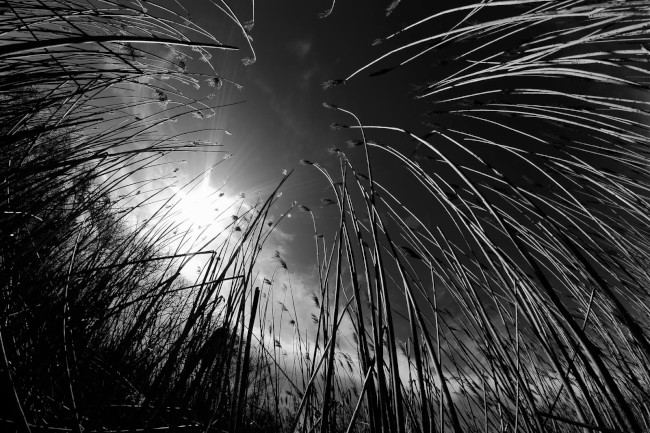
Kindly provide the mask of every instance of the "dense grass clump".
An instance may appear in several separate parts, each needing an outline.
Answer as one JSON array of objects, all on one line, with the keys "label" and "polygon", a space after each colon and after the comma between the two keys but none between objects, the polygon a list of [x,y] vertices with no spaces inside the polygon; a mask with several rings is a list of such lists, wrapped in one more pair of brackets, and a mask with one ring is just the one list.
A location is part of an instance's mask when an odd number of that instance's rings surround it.
[{"label": "dense grass clump", "polygon": [[[297,206],[313,220],[316,270],[311,323],[302,320],[289,287],[274,298],[275,278],[257,278],[263,245],[279,222],[270,217],[279,189],[253,203],[237,202],[219,233],[196,238],[174,215],[179,195],[193,191],[204,179],[203,174],[184,185],[176,184],[177,152],[202,152],[223,161],[220,145],[196,138],[201,130],[166,134],[165,125],[182,117],[211,118],[219,108],[190,88],[238,86],[219,75],[212,59],[235,50],[195,24],[181,2],[147,1],[7,1],[0,5],[0,266],[0,393],[8,404],[0,405],[2,431],[180,431],[215,432],[255,431],[538,432],[642,432],[650,429],[649,261],[648,80],[648,2],[521,0],[465,4],[431,15],[377,41],[386,53],[344,78],[325,85],[353,84],[362,72],[406,80],[403,66],[424,61],[435,66],[413,96],[432,105],[420,130],[405,130],[402,125],[367,125],[346,108],[324,104],[346,123],[335,127],[355,134],[348,150],[333,148],[337,170],[304,159],[302,164],[324,178],[332,194],[322,203],[339,209],[336,228],[319,222],[312,208]],[[227,24],[247,35],[254,22],[242,22],[225,2],[210,2]],[[289,321],[294,354],[284,356],[284,321]],[[273,257],[279,275],[290,270],[279,252]],[[409,40],[412,30],[427,27],[431,35]],[[201,263],[193,281],[185,271]],[[388,11],[398,13],[400,2],[392,2]],[[377,167],[392,166],[389,178]]]},{"label": "dense grass clump", "polygon": [[[236,215],[213,239],[193,241],[180,221],[172,217],[178,201],[172,192],[174,167],[167,156],[176,151],[223,152],[216,144],[189,138],[191,130],[170,137],[159,130],[182,116],[209,117],[220,107],[211,106],[210,98],[195,99],[177,89],[206,83],[214,89],[235,84],[219,77],[210,59],[215,53],[237,49],[218,42],[215,37],[191,22],[187,11],[169,9],[164,3],[51,1],[4,1],[1,8],[0,93],[3,108],[0,114],[0,195],[1,372],[0,392],[3,396],[0,421],[2,431],[142,431],[162,428],[201,431],[237,429],[240,424],[273,432],[279,425],[279,417],[269,410],[270,380],[259,379],[259,371],[269,363],[251,344],[252,336],[243,332],[255,318],[259,292],[254,289],[253,265],[274,225],[267,222],[274,197],[228,210]],[[183,267],[199,256],[203,267],[195,282],[183,276]],[[225,3],[214,10],[224,16],[223,23],[245,29]],[[169,170],[160,178],[150,178],[153,166]],[[195,188],[196,180],[179,190]]]},{"label": "dense grass clump", "polygon": [[[330,179],[341,213],[340,233],[333,246],[352,273],[349,278],[355,301],[348,306],[355,321],[364,383],[366,417],[373,429],[404,431],[645,431],[649,428],[648,395],[649,389],[648,292],[648,136],[648,2],[553,1],[489,2],[458,6],[430,15],[376,42],[386,46],[385,53],[343,79],[326,83],[325,87],[345,83],[352,87],[359,74],[406,76],[400,70],[413,62],[431,62],[430,80],[415,89],[413,97],[431,102],[421,131],[405,130],[399,125],[366,125],[345,109],[325,104],[347,116],[349,124],[336,126],[360,131],[359,140],[350,143],[365,153],[366,164],[352,164],[352,151],[333,150],[342,160],[339,181]],[[373,169],[392,160],[390,176]],[[340,271],[329,278],[337,290],[343,276]],[[415,29],[420,29],[418,39],[408,39]],[[408,176],[412,182],[394,182]]]}]

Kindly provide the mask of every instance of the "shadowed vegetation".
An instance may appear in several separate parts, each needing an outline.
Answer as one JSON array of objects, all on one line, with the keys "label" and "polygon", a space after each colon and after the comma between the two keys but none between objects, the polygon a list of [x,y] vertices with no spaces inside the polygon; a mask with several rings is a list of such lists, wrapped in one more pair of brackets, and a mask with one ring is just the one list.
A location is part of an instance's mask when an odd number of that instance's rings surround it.
[{"label": "shadowed vegetation", "polygon": [[[332,182],[342,214],[341,232],[334,246],[349,261],[355,298],[363,297],[371,307],[352,302],[364,375],[370,376],[365,406],[371,429],[430,431],[644,431],[648,429],[648,246],[647,213],[648,199],[647,22],[648,2],[547,1],[515,2],[491,1],[444,10],[376,41],[386,46],[385,53],[343,79],[325,83],[325,87],[345,83],[352,86],[360,73],[397,75],[411,62],[434,62],[429,81],[415,89],[413,96],[432,103],[421,132],[406,131],[399,125],[366,125],[342,108],[325,104],[347,115],[348,124],[334,127],[359,130],[361,140],[350,143],[365,153],[366,165],[353,165],[338,148],[343,171],[338,184]],[[373,169],[376,162],[393,160],[390,177]],[[410,31],[424,27],[432,31],[426,36],[409,40]],[[407,184],[394,181],[403,174],[412,180]],[[401,318],[391,311],[392,305],[400,305]],[[409,359],[406,369],[399,365],[401,355]]]},{"label": "shadowed vegetation", "polygon": [[[236,49],[218,42],[211,34],[192,24],[182,6],[178,12],[155,3],[66,1],[62,2],[12,1],[2,3],[0,69],[2,151],[1,155],[0,258],[2,297],[2,369],[0,422],[2,431],[153,431],[162,428],[197,431],[237,429],[244,421],[250,430],[274,431],[279,424],[267,397],[270,383],[258,377],[269,362],[251,346],[251,336],[242,333],[255,316],[248,305],[259,294],[254,285],[253,265],[274,225],[267,220],[274,197],[251,204],[240,204],[225,210],[235,215],[212,240],[194,240],[173,215],[179,202],[173,192],[179,163],[165,159],[170,153],[189,150],[206,153],[226,154],[216,143],[186,139],[193,130],[170,136],[161,131],[165,123],[187,116],[206,118],[216,113],[210,97],[193,98],[177,89],[183,86],[218,88],[235,84],[219,77],[210,60],[213,54]],[[188,280],[182,270],[197,256],[204,263],[195,282]],[[243,27],[225,4],[214,8],[224,16],[223,23]],[[198,64],[210,73],[189,73]],[[167,174],[152,178],[155,166]],[[192,190],[196,180],[181,189]]]},{"label": "shadowed vegetation", "polygon": [[[286,175],[266,198],[229,207],[229,221],[209,239],[193,237],[192,230],[174,218],[180,193],[195,190],[205,174],[180,187],[174,179],[181,163],[168,157],[187,150],[215,156],[215,169],[228,155],[217,143],[195,139],[200,130],[167,135],[164,126],[182,117],[210,118],[221,106],[210,105],[213,98],[185,88],[240,86],[220,76],[211,59],[235,50],[195,24],[180,2],[98,1],[2,1],[0,60],[0,174],[1,394],[8,397],[0,408],[0,423],[5,431],[304,431],[476,432],[480,431],[639,432],[650,430],[648,222],[648,1],[486,1],[441,11],[377,41],[385,53],[344,78],[324,84],[353,86],[361,73],[404,80],[410,63],[428,62],[430,79],[412,93],[432,106],[419,130],[406,130],[400,125],[367,125],[345,108],[325,103],[335,128],[354,134],[347,149],[331,149],[341,170],[302,160],[330,189],[322,204],[339,208],[336,228],[319,222],[310,207],[291,205],[313,220],[316,269],[311,322],[300,321],[292,289],[257,274],[263,246],[279,223],[270,217]],[[247,35],[254,21],[240,21],[225,2],[210,2],[225,22]],[[279,252],[275,254],[277,276],[290,270]],[[194,282],[185,271],[200,262]],[[285,356],[288,333],[292,339],[292,357]],[[400,2],[392,2],[387,12],[399,12]],[[336,11],[333,2],[322,18]]]}]

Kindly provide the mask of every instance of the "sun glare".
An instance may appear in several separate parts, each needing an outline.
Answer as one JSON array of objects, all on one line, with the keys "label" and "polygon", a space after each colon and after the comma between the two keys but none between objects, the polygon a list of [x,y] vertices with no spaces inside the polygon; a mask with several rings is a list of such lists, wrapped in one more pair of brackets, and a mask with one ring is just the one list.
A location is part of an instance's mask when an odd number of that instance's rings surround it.
[{"label": "sun glare", "polygon": [[173,207],[174,211],[172,215],[174,219],[178,224],[181,231],[187,231],[190,237],[201,237],[201,239],[208,239],[216,236],[227,228],[233,221],[232,216],[238,214],[243,206],[242,199],[228,195],[223,191],[202,184],[186,192],[179,191],[178,200],[174,202]]},{"label": "sun glare", "polygon": [[[237,217],[248,208],[241,197],[230,195],[223,190],[212,188],[207,181],[191,189],[186,188],[175,191],[175,196],[170,205],[170,212],[163,218],[174,225],[173,235],[169,241],[168,246],[178,253],[185,253],[218,249],[228,237],[234,235]],[[201,274],[207,260],[207,256],[199,255],[188,260],[183,267],[182,274],[187,278],[191,280]]]}]

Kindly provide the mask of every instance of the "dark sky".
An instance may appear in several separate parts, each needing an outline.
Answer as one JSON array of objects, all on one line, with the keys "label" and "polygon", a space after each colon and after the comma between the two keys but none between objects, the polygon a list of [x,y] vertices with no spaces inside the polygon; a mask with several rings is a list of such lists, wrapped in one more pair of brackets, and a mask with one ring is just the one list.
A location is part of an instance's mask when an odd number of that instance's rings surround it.
[{"label": "dark sky", "polygon": [[[221,42],[242,47],[240,52],[213,53],[212,63],[220,76],[244,86],[241,91],[226,81],[214,100],[218,103],[246,101],[233,107],[218,110],[214,118],[207,120],[185,120],[185,128],[225,128],[232,132],[232,136],[218,135],[218,139],[233,155],[227,166],[212,173],[213,182],[217,185],[228,175],[230,192],[266,192],[278,183],[284,170],[296,169],[283,191],[285,203],[296,201],[313,209],[323,222],[336,220],[334,209],[321,209],[320,199],[327,196],[325,180],[312,168],[299,165],[301,159],[316,161],[335,171],[338,163],[327,151],[331,147],[345,148],[346,140],[360,138],[358,132],[331,130],[330,123],[351,123],[352,118],[323,107],[323,102],[329,102],[355,112],[365,124],[399,125],[410,128],[419,128],[426,105],[413,99],[409,93],[415,85],[424,81],[432,68],[422,61],[394,73],[369,78],[364,73],[344,85],[323,91],[322,83],[328,80],[342,78],[390,48],[390,44],[372,46],[373,41],[398,29],[442,5],[427,1],[416,0],[404,1],[390,17],[385,16],[386,3],[369,0],[338,2],[331,15],[322,19],[317,16],[330,5],[325,2],[308,2],[297,0],[255,2],[255,25],[251,32],[257,60],[253,65],[244,66],[240,59],[251,55],[240,30],[224,21],[212,6],[191,10],[193,21],[217,36]],[[287,230],[296,234],[296,245],[287,254],[302,250],[297,239],[304,239],[311,248],[311,219],[306,215],[295,212]],[[189,155],[189,170],[197,172],[209,167],[211,160],[204,155]],[[240,2],[236,11],[242,21],[249,20],[252,12],[249,2]],[[305,255],[301,252],[292,257],[299,267]],[[352,150],[349,156],[360,161],[360,150]],[[196,95],[215,90],[203,85]],[[401,137],[393,137],[396,145],[406,141]],[[375,134],[370,137],[381,141],[382,136]],[[408,38],[419,35],[415,30]]]},{"label": "dark sky", "polygon": [[[277,220],[294,201],[313,210],[319,230],[331,243],[338,228],[339,215],[335,206],[323,206],[321,198],[334,198],[325,179],[312,167],[298,164],[301,159],[318,162],[336,176],[339,160],[327,151],[334,146],[343,149],[357,168],[365,166],[362,149],[347,149],[346,140],[362,138],[357,130],[332,130],[331,123],[354,124],[352,117],[323,107],[324,101],[354,112],[365,125],[401,126],[421,135],[430,131],[422,123],[426,111],[432,108],[426,101],[413,99],[412,91],[439,72],[434,54],[384,75],[368,77],[369,72],[394,65],[413,51],[386,60],[342,85],[325,90],[322,85],[325,81],[342,78],[391,49],[437,31],[428,24],[377,46],[372,42],[445,7],[445,3],[417,0],[403,1],[391,16],[384,15],[387,2],[360,0],[338,2],[331,15],[325,18],[317,17],[330,4],[297,0],[255,2],[255,26],[250,33],[257,60],[246,67],[241,59],[252,55],[240,29],[225,19],[215,7],[201,3],[186,5],[194,23],[206,29],[222,43],[241,47],[240,51],[212,51],[211,63],[225,84],[218,90],[209,86],[202,77],[199,90],[182,84],[180,89],[189,96],[199,99],[214,95],[208,102],[215,105],[237,103],[233,106],[217,109],[215,116],[203,120],[187,115],[176,123],[162,128],[161,133],[172,135],[180,131],[198,131],[192,137],[220,142],[233,156],[210,173],[210,188],[225,192],[225,198],[206,205],[204,195],[191,196],[177,216],[199,226],[210,224],[218,207],[220,211],[243,191],[250,202],[267,195],[282,179],[284,170],[295,170],[282,189],[282,196],[273,213]],[[298,310],[309,319],[311,296],[318,288],[312,222],[309,214],[294,209],[278,228],[276,236],[270,239],[260,265],[260,277],[270,277],[277,265],[272,258],[275,249],[281,251],[291,274],[280,279],[278,285],[291,284]],[[425,223],[430,223],[431,203],[417,199],[417,183],[391,158],[376,153],[371,155],[374,171],[389,190],[409,199],[413,210],[425,215]],[[175,157],[189,160],[178,173],[180,180],[190,180],[222,159],[223,153],[186,152]],[[416,144],[403,134],[368,132],[368,138],[391,145],[408,155]],[[194,60],[187,60],[188,71],[210,75],[214,73],[189,50]],[[250,2],[239,2],[235,11],[244,23],[252,14]],[[191,278],[201,264],[197,262],[188,267]],[[223,134],[222,129],[231,131],[232,135]],[[221,222],[211,228],[219,230]]]},{"label": "dark sky", "polygon": [[[164,134],[203,129],[193,138],[219,141],[233,156],[210,173],[208,189],[224,190],[226,205],[244,191],[248,201],[266,197],[281,180],[285,171],[295,170],[282,189],[281,199],[273,212],[277,220],[293,201],[314,210],[319,232],[327,236],[329,251],[340,220],[335,206],[323,206],[321,198],[334,198],[325,179],[312,167],[298,164],[301,158],[316,162],[336,174],[339,159],[326,151],[333,147],[343,148],[356,167],[363,167],[361,148],[347,150],[345,141],[360,138],[359,131],[334,131],[330,123],[353,124],[352,118],[322,106],[324,101],[357,113],[364,125],[399,126],[422,137],[432,130],[423,121],[436,121],[464,144],[432,134],[428,154],[414,154],[417,145],[404,134],[370,132],[368,137],[386,145],[371,156],[373,169],[382,183],[422,220],[435,235],[429,245],[445,272],[430,277],[445,283],[446,276],[477,274],[489,286],[501,284],[493,276],[483,277],[486,259],[495,270],[501,266],[486,245],[493,244],[525,273],[529,272],[520,250],[487,210],[497,208],[536,252],[537,238],[525,232],[553,221],[552,230],[570,221],[569,237],[576,235],[574,220],[591,233],[590,219],[583,217],[583,203],[574,203],[567,191],[594,202],[592,195],[616,191],[598,185],[585,189],[582,180],[594,175],[587,163],[615,171],[621,164],[598,147],[612,138],[604,131],[600,136],[582,127],[572,128],[575,101],[523,89],[605,96],[613,89],[579,77],[546,75],[532,69],[532,75],[491,74],[489,64],[510,65],[510,59],[544,47],[546,38],[539,37],[559,29],[572,28],[573,21],[541,20],[504,36],[512,28],[485,31],[478,39],[473,33],[392,72],[369,78],[368,73],[392,66],[417,52],[418,48],[389,58],[339,86],[324,91],[322,82],[346,77],[364,65],[399,45],[451,29],[466,16],[464,12],[446,16],[377,46],[372,42],[446,7],[457,7],[462,2],[422,0],[404,0],[391,16],[385,17],[387,2],[374,0],[339,0],[330,16],[321,20],[317,16],[331,5],[324,1],[278,0],[255,3],[255,25],[251,32],[257,61],[246,67],[240,59],[251,56],[243,33],[208,2],[186,2],[194,21],[225,44],[242,47],[238,52],[213,52],[212,64],[224,83],[218,91],[201,80],[201,88],[181,87],[183,92],[198,99],[214,94],[211,104],[238,104],[217,110],[214,117],[200,120],[189,116],[160,130]],[[309,323],[314,307],[311,296],[319,291],[311,217],[295,208],[277,229],[258,262],[257,284],[267,278],[274,280],[266,299],[289,304],[302,323]],[[477,80],[462,78],[437,94],[454,101],[416,100],[412,93],[418,85],[441,80],[467,67]],[[433,178],[438,190],[421,195],[423,187],[393,158],[380,157],[387,145],[395,148]],[[179,173],[180,180],[189,180],[221,160],[224,154],[189,152],[177,157],[189,160]],[[179,215],[197,225],[213,224],[217,205],[205,205],[206,195],[196,195]],[[443,283],[438,306],[452,309],[450,317],[463,321],[461,303]],[[525,208],[513,196],[514,187],[533,193],[543,210]],[[557,158],[564,163],[567,149],[584,164],[584,171],[558,170]],[[551,247],[538,250],[541,266],[564,262],[566,255],[542,257],[557,244],[550,235]],[[548,265],[550,285],[561,289],[573,283]],[[241,1],[235,11],[243,22],[252,16],[251,2]],[[404,297],[398,289],[390,292],[392,307],[404,313]],[[191,72],[212,73],[196,56],[188,65]],[[289,273],[280,269],[272,254],[277,248],[288,265]],[[415,272],[428,288],[432,284],[421,262]],[[494,18],[498,7],[481,10],[480,22]],[[452,214],[447,202],[462,200],[462,213]],[[397,339],[403,339],[407,329],[396,315]],[[608,198],[593,208],[598,215],[610,203]],[[478,230],[460,217],[480,219]],[[344,339],[352,332],[351,323],[342,323]],[[200,274],[201,263],[193,262],[190,270]],[[612,205],[612,220],[621,220],[618,210]],[[291,329],[285,328],[280,337],[291,340]],[[508,284],[503,284],[506,303],[510,298]],[[408,245],[408,239],[397,239],[396,245]],[[618,87],[614,97],[626,98]],[[531,32],[539,41],[531,45]],[[389,264],[388,275],[396,274]],[[285,285],[292,290],[277,290]],[[509,13],[520,14],[515,7]]]},{"label": "dark sky", "polygon": [[[322,161],[329,147],[343,145],[347,137],[330,129],[331,122],[348,122],[346,118],[321,107],[324,100],[351,110],[363,118],[365,123],[382,123],[413,124],[421,110],[407,93],[413,85],[424,79],[424,75],[415,70],[369,79],[361,77],[344,86],[324,91],[321,85],[324,81],[342,77],[383,52],[384,46],[372,47],[372,41],[413,20],[424,12],[424,6],[432,2],[409,1],[389,18],[385,18],[383,2],[369,1],[340,2],[329,17],[320,20],[317,16],[327,3],[292,1],[256,2],[256,23],[251,33],[257,57],[256,64],[245,67],[237,59],[250,55],[244,48],[242,53],[227,53],[221,69],[219,59],[214,64],[220,73],[244,86],[242,93],[223,87],[229,97],[243,99],[247,102],[222,113],[234,135],[227,143],[235,154],[243,156],[242,174],[249,172],[254,175],[240,180],[246,188],[253,188],[276,177],[284,168],[292,168],[300,158]],[[241,36],[234,28],[226,35],[241,47]],[[250,11],[239,12],[245,18]]]},{"label": "dark sky", "polygon": [[[453,3],[416,0],[403,1],[391,17],[384,16],[387,3],[374,0],[339,1],[330,17],[319,19],[318,14],[329,7],[329,3],[299,0],[256,2],[255,25],[251,32],[257,61],[245,67],[240,59],[251,56],[244,35],[213,6],[192,10],[192,20],[226,44],[242,47],[238,52],[213,52],[212,65],[225,83],[220,90],[211,89],[203,80],[199,89],[186,86],[181,90],[198,99],[214,93],[211,104],[239,104],[217,110],[214,117],[200,120],[188,115],[171,129],[204,130],[194,136],[220,142],[233,156],[210,174],[210,188],[221,188],[229,199],[246,192],[247,200],[254,201],[258,190],[263,198],[281,181],[284,170],[296,170],[282,189],[282,197],[273,213],[277,220],[293,201],[314,210],[319,231],[332,241],[340,220],[335,206],[322,206],[321,198],[334,198],[325,179],[313,167],[298,165],[301,158],[317,162],[335,174],[339,160],[326,151],[332,147],[343,148],[356,167],[364,167],[361,148],[346,150],[347,139],[360,139],[359,131],[334,131],[330,123],[352,124],[354,119],[322,106],[324,101],[355,112],[365,125],[399,126],[422,137],[432,130],[423,121],[439,122],[464,144],[434,134],[430,138],[431,149],[414,154],[416,143],[404,134],[369,132],[369,137],[385,146],[371,155],[373,169],[382,184],[399,197],[445,243],[439,247],[440,257],[454,245],[466,245],[465,227],[441,199],[461,200],[469,215],[478,206],[482,226],[514,261],[521,260],[516,249],[482,207],[486,200],[524,227],[535,221],[498,189],[504,187],[491,171],[493,166],[512,183],[545,197],[555,198],[555,191],[545,186],[552,178],[541,169],[565,150],[554,145],[581,136],[584,131],[546,122],[555,116],[557,97],[509,90],[533,86],[554,91],[596,92],[582,79],[536,77],[531,83],[529,76],[516,77],[482,70],[518,54],[518,47],[528,46],[526,53],[538,48],[526,39],[572,23],[546,23],[523,26],[504,36],[511,28],[485,31],[484,38],[460,38],[406,66],[382,75],[368,77],[370,72],[392,67],[427,45],[398,53],[335,88],[323,90],[323,81],[345,78],[364,65],[400,45],[449,30],[465,18],[470,11],[447,15],[376,46],[373,42]],[[318,290],[312,223],[309,214],[294,209],[278,228],[259,264],[260,278],[272,278],[278,267],[271,257],[275,248],[280,251],[289,267],[290,275],[284,275],[278,283],[292,286],[298,313],[309,317],[311,295]],[[437,190],[423,194],[424,187],[394,158],[380,157],[388,145],[396,149],[434,178]],[[416,100],[411,92],[426,82],[440,83],[461,69],[479,79],[459,78],[455,85],[447,86],[434,97]],[[188,163],[180,173],[188,180],[221,160],[223,154],[186,153]],[[201,224],[214,218],[209,215],[216,206],[203,206],[204,198],[198,195],[181,215]],[[516,107],[518,103],[542,105],[543,115],[528,107],[533,116],[515,115],[503,107]],[[238,2],[236,13],[245,22],[253,13],[249,2]],[[187,69],[207,74],[212,72],[194,56]],[[496,6],[480,12],[479,21],[493,19],[498,11]],[[575,192],[583,186],[563,177],[561,181]],[[526,160],[510,151],[511,146],[524,152]],[[544,211],[556,216],[553,205],[544,205]],[[589,149],[579,156],[590,162]],[[550,131],[559,134],[559,139],[550,137]],[[225,135],[220,129],[228,129],[233,135]],[[397,239],[397,246],[409,241]],[[475,265],[471,254],[466,259]],[[196,214],[209,216],[198,220]],[[285,296],[272,290],[271,295]]]}]

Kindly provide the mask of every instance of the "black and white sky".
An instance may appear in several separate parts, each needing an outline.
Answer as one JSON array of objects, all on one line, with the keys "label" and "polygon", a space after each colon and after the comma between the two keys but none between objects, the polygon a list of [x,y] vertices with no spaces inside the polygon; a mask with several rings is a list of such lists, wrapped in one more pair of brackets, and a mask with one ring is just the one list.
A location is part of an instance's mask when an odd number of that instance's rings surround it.
[{"label": "black and white sky", "polygon": [[[232,157],[210,173],[211,188],[221,188],[229,195],[267,193],[279,182],[285,170],[295,170],[281,192],[286,203],[297,202],[313,210],[324,230],[336,219],[335,211],[323,208],[321,198],[328,197],[326,180],[312,168],[300,165],[301,158],[317,162],[334,171],[339,163],[327,150],[333,147],[345,149],[347,140],[360,138],[358,131],[338,131],[331,128],[331,123],[351,123],[352,118],[322,107],[325,101],[355,112],[365,124],[397,125],[422,132],[422,113],[428,108],[425,103],[414,99],[410,92],[425,80],[432,67],[425,62],[419,62],[388,74],[369,78],[365,72],[343,85],[323,90],[323,82],[344,77],[385,52],[390,44],[373,45],[373,41],[392,33],[426,15],[443,8],[445,4],[419,0],[404,2],[389,16],[385,16],[387,4],[371,0],[338,2],[330,15],[324,18],[318,16],[331,5],[325,2],[308,2],[296,0],[254,2],[255,23],[250,33],[256,60],[251,66],[241,60],[252,55],[241,29],[228,20],[209,2],[192,2],[183,5],[191,15],[193,22],[217,37],[221,43],[240,47],[239,51],[215,52],[211,61],[216,71],[225,82],[218,91],[201,82],[201,89],[182,89],[198,99],[214,92],[211,104],[235,104],[215,111],[216,115],[206,120],[186,116],[170,127],[176,130],[197,130],[196,139],[217,140]],[[293,242],[282,250],[288,261],[300,270],[313,266],[312,221],[305,213],[294,212],[281,228]],[[182,170],[188,180],[215,164],[223,155],[189,153],[184,156],[189,162]],[[238,2],[232,8],[243,22],[253,17],[251,2]],[[404,144],[404,138],[394,137],[394,145]],[[197,205],[194,213],[208,212]],[[187,68],[200,67],[201,62],[194,62]],[[408,35],[412,39],[419,34],[417,29]],[[389,58],[383,67],[396,62]],[[223,134],[220,129],[227,129],[232,135]],[[378,166],[382,170],[391,170],[390,166]],[[362,156],[351,151],[350,158]]]}]

